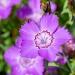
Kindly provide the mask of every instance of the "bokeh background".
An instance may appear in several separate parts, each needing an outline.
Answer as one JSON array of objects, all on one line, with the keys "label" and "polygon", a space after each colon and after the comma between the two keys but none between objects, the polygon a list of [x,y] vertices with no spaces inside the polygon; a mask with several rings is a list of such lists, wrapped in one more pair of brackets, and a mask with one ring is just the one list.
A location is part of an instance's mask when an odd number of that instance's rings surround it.
[{"label": "bokeh background", "polygon": [[[8,64],[4,61],[3,57],[4,53],[7,49],[8,48],[13,44],[14,44],[15,41],[19,34],[19,30],[20,26],[24,23],[24,20],[19,19],[16,15],[16,11],[18,10],[21,5],[17,5],[12,7],[12,11],[10,15],[7,19],[3,20],[0,20],[0,75],[5,75],[9,74],[10,70],[10,68]],[[75,36],[75,0],[53,0],[56,4],[57,5],[57,9],[55,13],[59,16],[60,25],[63,26],[65,26],[70,31],[74,38]],[[75,75],[75,59],[74,61],[75,58],[73,58],[72,67],[73,65],[73,72],[69,74],[71,75]],[[42,2],[45,6],[47,4],[48,0],[42,0]],[[27,2],[27,0],[22,0],[22,4],[26,4]],[[61,74],[62,75],[69,75],[63,72]],[[43,9],[46,10],[46,8],[47,7],[43,6]]]}]

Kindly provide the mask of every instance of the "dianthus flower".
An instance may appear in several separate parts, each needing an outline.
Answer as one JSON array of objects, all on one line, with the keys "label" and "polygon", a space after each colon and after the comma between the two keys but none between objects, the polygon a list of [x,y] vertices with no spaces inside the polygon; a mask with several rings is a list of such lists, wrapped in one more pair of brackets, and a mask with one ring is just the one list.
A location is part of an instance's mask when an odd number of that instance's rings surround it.
[{"label": "dianthus flower", "polygon": [[43,16],[38,24],[33,21],[28,22],[21,27],[20,32],[20,37],[22,37],[18,39],[16,43],[19,48],[21,48],[21,52],[23,56],[28,57],[34,57],[38,55],[39,54],[44,58],[50,61],[54,61],[56,58],[57,53],[61,52],[60,51],[60,50],[59,48],[65,43],[69,40],[71,39],[71,36],[66,28],[65,30],[65,27],[59,27],[58,24],[59,26],[58,17],[55,15],[51,14],[47,14]]},{"label": "dianthus flower", "polygon": [[44,68],[43,63],[43,58],[39,56],[36,56],[38,57],[31,59],[33,58],[27,58],[22,56],[20,52],[20,49],[15,46],[10,47],[6,52],[5,51],[4,57],[7,63],[10,65],[11,69],[11,75],[43,75]]},{"label": "dianthus flower", "polygon": [[18,4],[22,1],[20,0],[0,0],[0,19],[5,19],[9,16],[13,5]]}]

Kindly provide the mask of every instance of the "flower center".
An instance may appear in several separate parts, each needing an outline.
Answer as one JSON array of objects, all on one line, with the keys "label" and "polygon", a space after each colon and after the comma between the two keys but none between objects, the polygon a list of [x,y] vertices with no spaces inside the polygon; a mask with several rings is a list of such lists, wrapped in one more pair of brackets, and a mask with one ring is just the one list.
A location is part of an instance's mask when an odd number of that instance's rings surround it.
[{"label": "flower center", "polygon": [[34,59],[29,58],[21,57],[19,61],[21,65],[21,66],[25,68],[33,65],[34,63]]},{"label": "flower center", "polygon": [[39,33],[36,35],[34,40],[35,40],[36,47],[41,48],[46,48],[50,46],[52,42],[53,38],[51,34],[49,33],[51,32],[45,31],[41,31],[43,32]]}]

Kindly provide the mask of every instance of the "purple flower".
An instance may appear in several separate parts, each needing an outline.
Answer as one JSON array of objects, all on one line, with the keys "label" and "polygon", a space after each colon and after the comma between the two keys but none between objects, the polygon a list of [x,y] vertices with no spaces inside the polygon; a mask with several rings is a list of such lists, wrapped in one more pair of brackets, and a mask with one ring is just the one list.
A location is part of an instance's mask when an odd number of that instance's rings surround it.
[{"label": "purple flower", "polygon": [[43,75],[43,71],[44,69],[43,65],[43,61],[42,57],[38,56],[37,57],[32,59],[33,58],[27,58],[22,56],[20,52],[20,49],[15,46],[10,47],[6,52],[5,51],[4,58],[9,65],[10,65],[11,69],[11,75]]},{"label": "purple flower", "polygon": [[7,7],[9,8],[4,9],[0,9],[0,21],[1,19],[5,19],[10,15],[11,9],[12,8]]},{"label": "purple flower", "polygon": [[5,19],[9,16],[13,5],[18,4],[19,4],[21,0],[0,0],[0,19]]},{"label": "purple flower", "polygon": [[31,9],[28,5],[24,5],[22,6],[21,7],[21,8],[17,10],[17,16],[22,19],[24,19],[28,16],[33,14],[31,13],[33,13]]},{"label": "purple flower", "polygon": [[41,18],[43,14],[43,10],[41,8],[41,0],[29,0],[28,3],[28,5],[25,5],[20,8],[17,12],[17,16],[22,19],[26,18],[31,19],[37,22],[38,22],[40,18]]},{"label": "purple flower", "polygon": [[59,56],[58,55],[56,59],[57,63],[62,64],[66,64],[68,62],[68,58],[65,56],[60,56],[62,55]]},{"label": "purple flower", "polygon": [[13,4],[14,5],[22,3],[21,2],[21,0],[11,0]]},{"label": "purple flower", "polygon": [[[16,45],[18,46],[18,44],[21,50],[22,55],[26,57],[34,57],[38,55],[38,53],[44,58],[50,61],[54,61],[56,58],[57,53],[61,52],[60,51],[60,50],[59,48],[70,39],[71,39],[71,36],[66,28],[65,30],[65,27],[59,27],[58,24],[59,26],[58,17],[56,15],[50,14],[51,15],[47,14],[46,15],[42,17],[39,23],[37,25],[35,22],[31,21],[23,25],[20,30],[20,38],[21,36],[20,40],[19,40],[18,39]],[[20,41],[19,43],[18,40],[19,41]]]},{"label": "purple flower", "polygon": [[70,57],[74,57],[75,53],[75,38],[70,39],[68,42],[66,42],[63,48],[63,50],[65,54],[66,55]]},{"label": "purple flower", "polygon": [[66,47],[65,51],[67,49],[66,53],[67,52],[71,51],[75,51],[75,39],[73,39],[69,40],[65,45],[65,49]]}]

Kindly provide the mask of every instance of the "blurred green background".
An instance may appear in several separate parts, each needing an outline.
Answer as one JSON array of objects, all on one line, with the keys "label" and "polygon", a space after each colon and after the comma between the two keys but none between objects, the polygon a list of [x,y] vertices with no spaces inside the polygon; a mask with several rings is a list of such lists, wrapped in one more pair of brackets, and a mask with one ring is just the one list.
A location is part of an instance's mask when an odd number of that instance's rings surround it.
[{"label": "blurred green background", "polygon": [[[17,9],[21,6],[13,6],[12,11],[9,17],[5,20],[1,20],[0,23],[0,75],[5,75],[10,72],[10,68],[6,63],[3,58],[4,53],[7,49],[8,48],[13,44],[14,44],[15,40],[19,34],[19,30],[20,26],[25,22],[17,18],[16,13]],[[57,9],[55,13],[59,16],[60,25],[63,26],[64,26],[69,29],[69,30],[73,36],[74,38],[75,36],[75,13],[74,15],[75,11],[75,0],[51,0],[54,1],[57,5]],[[71,70],[74,70],[70,75],[75,75],[75,62],[74,59],[72,63],[73,69]],[[42,0],[42,1],[45,5],[48,1],[49,0]],[[22,3],[24,4],[28,1],[25,0],[23,0]],[[66,74],[60,74],[63,75],[68,75]]]}]

